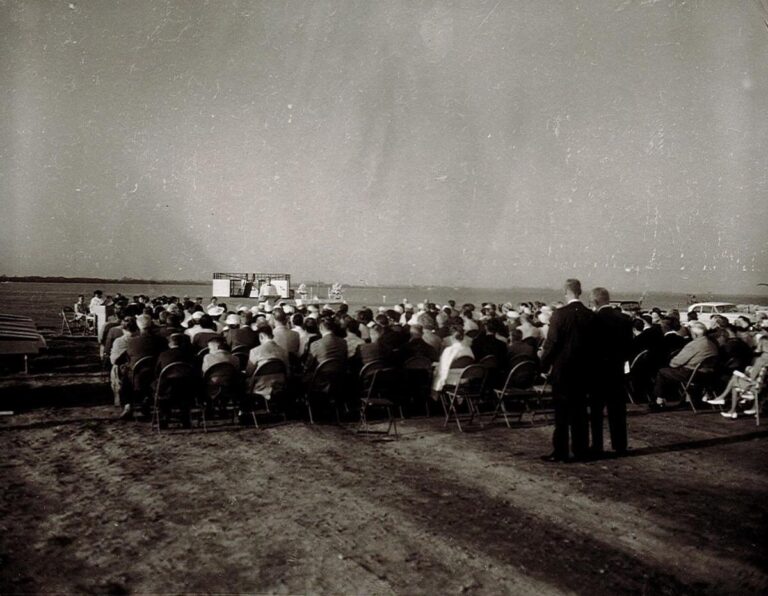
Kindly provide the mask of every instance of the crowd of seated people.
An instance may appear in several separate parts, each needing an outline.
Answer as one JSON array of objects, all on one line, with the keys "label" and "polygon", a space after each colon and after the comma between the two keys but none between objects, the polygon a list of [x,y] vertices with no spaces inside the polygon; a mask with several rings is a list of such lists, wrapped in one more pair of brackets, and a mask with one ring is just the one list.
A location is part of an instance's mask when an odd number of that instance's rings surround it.
[{"label": "crowd of seated people", "polygon": [[[433,363],[432,396],[443,389],[453,362],[464,356],[476,361],[493,355],[497,366],[494,383],[502,383],[511,364],[523,358],[537,363],[552,314],[562,303],[548,305],[541,303],[463,305],[403,302],[392,307],[364,308],[352,314],[344,303],[335,309],[313,305],[299,307],[280,302],[230,308],[214,301],[204,307],[202,299],[136,296],[132,301],[122,296],[115,304],[115,316],[106,324],[99,339],[105,360],[112,365],[112,385],[123,406],[122,418],[132,414],[136,384],[131,374],[132,366],[144,357],[155,359],[154,376],[174,361],[192,364],[202,377],[214,365],[228,362],[249,377],[265,361],[278,360],[284,363],[286,373],[300,386],[310,382],[315,369],[323,360],[336,359],[353,377],[366,365],[378,361],[399,368],[411,357],[425,358]],[[681,322],[679,312],[654,310],[647,314],[627,313],[635,326],[631,360],[643,353],[646,359],[645,381],[651,408],[663,408],[680,399],[679,384],[703,363],[711,376],[711,396],[725,392],[734,371],[743,372],[766,345],[759,337],[767,325],[765,318],[752,325],[747,318],[734,326],[724,319],[714,319],[711,329],[694,320]],[[713,403],[723,403],[721,395]]]}]

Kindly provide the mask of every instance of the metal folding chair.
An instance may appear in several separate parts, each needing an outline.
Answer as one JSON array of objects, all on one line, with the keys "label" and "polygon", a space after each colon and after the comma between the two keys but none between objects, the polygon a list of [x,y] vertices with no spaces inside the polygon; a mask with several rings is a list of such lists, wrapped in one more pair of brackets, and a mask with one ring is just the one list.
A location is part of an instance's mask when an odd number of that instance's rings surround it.
[{"label": "metal folding chair", "polygon": [[175,362],[163,367],[156,381],[152,419],[153,427],[160,431],[164,425],[162,421],[162,416],[171,416],[174,410],[179,411],[183,422],[187,421],[193,410],[198,410],[200,415],[200,423],[204,430],[207,431],[204,408],[199,407],[199,376],[191,364],[183,362]]},{"label": "metal folding chair", "polygon": [[203,376],[204,396],[204,405],[212,413],[217,410],[222,416],[226,411],[228,406],[232,406],[233,411],[243,395],[244,390],[242,373],[232,364],[228,362],[220,362],[210,367]]},{"label": "metal folding chair", "polygon": [[697,394],[703,391],[711,381],[716,363],[718,357],[712,357],[706,359],[694,367],[691,373],[686,380],[680,383],[680,389],[681,399],[689,404],[694,413],[698,413],[694,402]]},{"label": "metal folding chair", "polygon": [[531,413],[531,423],[534,423],[535,411],[530,408],[531,401],[536,399],[541,395],[533,388],[538,376],[538,364],[532,359],[518,361],[509,372],[502,388],[494,390],[496,398],[496,406],[490,422],[494,421],[501,412],[507,427],[511,428],[508,417],[507,403],[516,403],[522,405],[518,421],[522,420],[524,414]]},{"label": "metal folding chair", "polygon": [[442,403],[446,414],[444,426],[446,427],[453,416],[460,431],[463,431],[459,417],[458,407],[466,402],[469,416],[467,423],[471,423],[475,416],[480,414],[475,402],[481,398],[488,370],[478,364],[471,364],[461,370],[455,385],[450,386],[446,385],[440,393]]},{"label": "metal folding chair", "polygon": [[635,356],[629,366],[629,370],[625,376],[625,387],[631,403],[636,404],[636,398],[643,396],[646,401],[650,401],[651,376],[650,365],[650,358],[648,350],[643,350]]},{"label": "metal folding chair", "polygon": [[[388,434],[393,429],[395,438],[399,438],[396,423],[396,418],[393,413],[393,409],[397,407],[396,400],[400,379],[398,370],[388,366],[384,361],[375,361],[366,365],[361,369],[359,377],[362,385],[362,393],[360,401],[360,424],[357,432]],[[388,426],[386,431],[371,431],[368,419],[368,411],[375,408],[385,409],[388,416]]]},{"label": "metal folding chair", "polygon": [[312,408],[312,401],[319,398],[326,400],[326,405],[333,406],[336,412],[337,424],[340,420],[338,405],[336,401],[336,396],[342,384],[345,373],[345,366],[344,362],[338,359],[327,359],[320,362],[315,369],[309,382],[304,391],[304,399],[307,409],[310,423],[314,425],[314,418]]},{"label": "metal folding chair", "polygon": [[[288,383],[288,374],[285,364],[282,360],[274,358],[265,361],[258,365],[249,380],[247,394],[249,403],[241,408],[243,412],[251,414],[255,427],[258,428],[257,415],[274,413],[269,405],[275,399],[285,395]],[[257,400],[263,404],[262,408],[257,407]],[[284,410],[281,415],[287,420]]]}]

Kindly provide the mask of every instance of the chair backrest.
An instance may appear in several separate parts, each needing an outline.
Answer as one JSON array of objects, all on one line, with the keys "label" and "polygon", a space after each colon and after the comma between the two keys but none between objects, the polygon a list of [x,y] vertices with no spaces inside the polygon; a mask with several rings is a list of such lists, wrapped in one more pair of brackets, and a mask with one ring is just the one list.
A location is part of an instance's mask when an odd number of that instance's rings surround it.
[{"label": "chair backrest", "polygon": [[332,358],[321,361],[317,366],[313,374],[309,387],[310,391],[315,390],[320,390],[327,391],[333,384],[338,382],[345,373],[345,364],[342,360]]},{"label": "chair backrest", "polygon": [[238,359],[239,365],[240,370],[243,371],[247,368],[249,356],[249,352],[245,352],[241,351],[235,352],[233,350],[232,355]]},{"label": "chair backrest", "polygon": [[376,371],[388,368],[388,363],[383,360],[374,360],[364,365],[360,371],[359,376],[360,380],[365,380],[369,377],[373,375]]},{"label": "chair backrest", "polygon": [[399,393],[400,387],[400,378],[398,369],[391,367],[382,367],[371,371],[369,376],[370,380],[367,390],[367,397],[393,397]]},{"label": "chair backrest", "polygon": [[61,310],[62,315],[74,315],[74,308],[70,306],[63,306]]},{"label": "chair backrest", "polygon": [[154,377],[154,371],[156,359],[154,356],[144,356],[131,365],[131,372],[132,382],[134,390],[145,390],[149,388]]},{"label": "chair backrest", "polygon": [[248,385],[248,390],[251,394],[257,386],[260,393],[266,390],[270,394],[275,393],[276,391],[284,389],[287,383],[288,373],[285,363],[281,360],[276,358],[272,358],[264,361],[258,366],[251,376]]},{"label": "chair backrest", "polygon": [[453,369],[462,369],[474,364],[475,364],[474,358],[470,356],[462,356],[452,361],[449,368]]},{"label": "chair backrest", "polygon": [[466,391],[482,389],[488,371],[489,370],[478,364],[471,364],[462,370],[456,385],[457,391]]},{"label": "chair backrest", "polygon": [[498,368],[498,361],[496,356],[490,354],[485,356],[478,361],[478,364],[489,370]]},{"label": "chair backrest", "polygon": [[503,390],[505,392],[511,389],[530,389],[535,383],[538,372],[538,365],[533,359],[525,359],[517,362],[511,369],[507,376]]},{"label": "chair backrest", "polygon": [[241,379],[240,372],[235,366],[228,362],[220,362],[207,369],[204,375],[204,380],[207,386],[213,385],[231,387],[240,383]]},{"label": "chair backrest", "polygon": [[406,370],[424,370],[431,371],[432,367],[432,362],[429,358],[422,356],[415,356],[408,359],[404,362],[403,367]]},{"label": "chair backrest", "polygon": [[270,358],[259,364],[252,376],[270,375],[279,374],[287,374],[287,369],[285,363],[281,359],[275,358]]},{"label": "chair backrest", "polygon": [[161,396],[179,390],[187,390],[192,389],[199,378],[195,369],[191,364],[184,362],[174,362],[167,365],[161,370],[157,380],[156,391],[156,396]]},{"label": "chair backrest", "polygon": [[205,355],[209,354],[210,349],[206,346],[198,351],[196,355],[198,359],[202,359]]},{"label": "chair backrest", "polygon": [[247,358],[250,352],[251,347],[250,349],[247,345],[243,345],[241,344],[239,345],[235,345],[232,349],[231,353],[237,356],[241,354],[245,354]]},{"label": "chair backrest", "polygon": [[646,349],[640,352],[635,356],[630,364],[630,373],[636,369],[640,369],[644,368],[647,364],[649,359],[649,351]]}]

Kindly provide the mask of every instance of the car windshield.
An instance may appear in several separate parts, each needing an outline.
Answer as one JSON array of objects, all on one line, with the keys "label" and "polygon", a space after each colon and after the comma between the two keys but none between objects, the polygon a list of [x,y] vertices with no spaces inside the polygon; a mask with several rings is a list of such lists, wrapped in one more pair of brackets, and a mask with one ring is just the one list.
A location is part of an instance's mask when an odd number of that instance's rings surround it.
[{"label": "car windshield", "polygon": [[720,305],[715,308],[716,312],[723,313],[734,313],[738,312],[736,306],[736,305],[729,304],[727,305]]}]

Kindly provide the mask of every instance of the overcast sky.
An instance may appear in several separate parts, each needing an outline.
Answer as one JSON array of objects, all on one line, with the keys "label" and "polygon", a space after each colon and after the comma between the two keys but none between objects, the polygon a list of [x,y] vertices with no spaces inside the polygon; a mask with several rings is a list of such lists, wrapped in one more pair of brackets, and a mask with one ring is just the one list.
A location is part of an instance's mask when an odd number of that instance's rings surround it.
[{"label": "overcast sky", "polygon": [[349,284],[440,284],[489,287],[554,286],[570,275],[615,289],[755,293],[757,282],[768,282],[768,25],[767,2],[617,0],[578,2],[492,0],[485,2],[350,1],[262,2],[0,0],[0,273],[209,279],[212,271],[287,271],[296,278],[336,280]]}]

